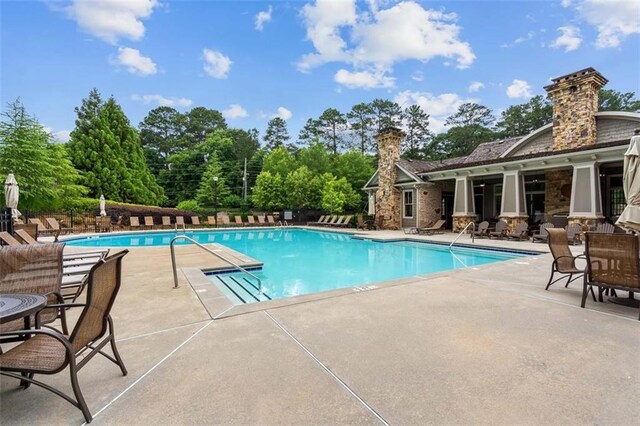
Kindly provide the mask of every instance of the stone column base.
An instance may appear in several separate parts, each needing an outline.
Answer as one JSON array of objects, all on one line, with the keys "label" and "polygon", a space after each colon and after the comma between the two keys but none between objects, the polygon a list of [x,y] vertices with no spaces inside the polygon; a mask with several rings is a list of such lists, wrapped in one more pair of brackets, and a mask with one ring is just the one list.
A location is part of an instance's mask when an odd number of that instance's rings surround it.
[{"label": "stone column base", "polygon": [[605,221],[605,216],[568,216],[568,223],[570,224],[574,223],[578,223],[583,225],[583,231],[587,231],[590,226],[594,226]]},{"label": "stone column base", "polygon": [[509,231],[514,231],[517,226],[522,223],[528,223],[529,216],[523,215],[519,216],[500,216],[499,218],[504,221],[507,222]]},{"label": "stone column base", "polygon": [[[477,215],[464,215],[452,216],[452,228],[453,232],[459,232],[463,230],[467,226],[469,222],[473,222],[477,219]],[[468,229],[467,233],[469,233],[471,228]]]}]

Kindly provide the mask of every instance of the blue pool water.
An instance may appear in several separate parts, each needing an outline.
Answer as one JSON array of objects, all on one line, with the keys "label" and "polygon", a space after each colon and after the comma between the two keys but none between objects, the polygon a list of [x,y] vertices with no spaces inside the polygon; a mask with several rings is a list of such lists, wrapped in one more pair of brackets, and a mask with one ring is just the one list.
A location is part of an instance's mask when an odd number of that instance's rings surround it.
[{"label": "blue pool water", "polygon": [[[201,243],[218,243],[265,263],[262,270],[253,271],[262,281],[262,290],[272,299],[314,293],[333,289],[363,285],[405,277],[474,266],[520,257],[524,254],[477,249],[455,248],[449,250],[448,246],[427,243],[405,242],[377,242],[352,238],[346,234],[295,229],[270,229],[245,231],[209,231],[187,232],[186,235]],[[176,233],[145,233],[139,234],[101,236],[97,238],[70,240],[67,245],[90,247],[127,247],[168,245]],[[217,275],[211,275],[212,282],[221,287],[225,286]],[[234,277],[239,281],[243,281],[243,275],[235,273]],[[227,295],[233,296],[227,287],[223,289]],[[187,244],[184,240],[175,244]]]}]

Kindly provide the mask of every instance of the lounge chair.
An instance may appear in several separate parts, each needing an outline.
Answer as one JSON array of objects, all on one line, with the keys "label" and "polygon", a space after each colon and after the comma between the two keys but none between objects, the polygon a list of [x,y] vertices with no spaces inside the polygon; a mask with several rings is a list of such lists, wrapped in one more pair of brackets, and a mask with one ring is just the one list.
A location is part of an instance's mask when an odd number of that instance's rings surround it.
[{"label": "lounge chair", "polygon": [[473,232],[473,236],[476,238],[480,238],[489,237],[489,222],[487,221],[482,221],[478,226]]},{"label": "lounge chair", "polygon": [[509,232],[505,235],[508,240],[513,240],[524,241],[529,239],[528,230],[528,223],[519,223],[515,228],[513,232]]},{"label": "lounge chair", "polygon": [[102,232],[111,232],[112,228],[111,217],[107,216],[100,216],[99,221],[99,231]]},{"label": "lounge chair", "polygon": [[338,220],[332,223],[327,225],[328,226],[340,226],[343,222],[345,217],[346,216],[342,215],[338,217]]},{"label": "lounge chair", "polygon": [[37,227],[38,233],[45,235],[50,235],[54,236],[54,241],[57,241],[59,237],[61,230],[60,228],[56,230],[50,228],[46,226],[37,218],[31,218],[27,220],[31,224],[35,224]]},{"label": "lounge chair", "polygon": [[533,234],[532,237],[532,242],[534,243],[539,241],[542,242],[547,242],[548,237],[548,233],[547,230],[553,228],[555,228],[554,227],[553,223],[547,222],[542,224],[541,224],[538,232]]},{"label": "lounge chair", "polygon": [[3,232],[0,232],[0,240],[4,245],[11,246],[19,246],[23,244],[12,236],[12,235],[5,231],[1,231]]},{"label": "lounge chair", "polygon": [[[276,224],[274,217],[272,215],[266,215],[267,223],[269,226],[275,226]],[[280,220],[278,223],[282,226],[283,224]]]},{"label": "lounge chair", "polygon": [[259,226],[266,226],[266,224],[264,216],[260,215],[258,216],[257,217]]},{"label": "lounge chair", "polygon": [[55,238],[56,242],[58,237],[61,233],[63,233],[67,234],[73,231],[70,229],[64,229],[60,223],[54,218],[50,217],[51,218],[45,218],[45,222],[47,223],[54,234]]},{"label": "lounge chair", "polygon": [[122,215],[118,215],[118,217],[116,223],[112,225],[112,229],[115,230],[124,230],[123,217]]},{"label": "lounge chair", "polygon": [[339,226],[341,227],[345,227],[345,228],[350,226],[353,215],[347,215],[344,220]]},{"label": "lounge chair", "polygon": [[171,223],[171,219],[170,216],[162,216],[162,227],[165,228],[170,228],[172,227]]},{"label": "lounge chair", "polygon": [[155,225],[154,224],[153,216],[145,216],[144,219],[144,226],[150,229],[154,229]]},{"label": "lounge chair", "polygon": [[417,228],[419,234],[424,234],[431,235],[437,233],[443,233],[444,231],[444,226],[446,222],[446,220],[438,220],[432,226],[428,227],[421,228]]},{"label": "lounge chair", "polygon": [[614,234],[615,229],[614,225],[609,223],[599,223],[596,228],[595,232],[598,233]]},{"label": "lounge chair", "polygon": [[218,219],[219,222],[218,222],[220,226],[227,227],[231,226],[230,219],[229,221],[229,216],[225,215],[221,215]]},{"label": "lounge chair", "polygon": [[[567,277],[566,288],[573,281],[583,276],[584,270],[577,267],[575,261],[583,257],[582,255],[574,256],[568,245],[567,233],[564,229],[556,228],[548,228],[548,245],[554,260],[551,267],[551,274],[545,289],[548,290],[551,285]],[[555,273],[562,274],[559,278],[553,280]],[[595,302],[595,293],[593,296]]]},{"label": "lounge chair", "polygon": [[203,226],[201,224],[198,216],[191,216],[191,222],[193,227],[199,227]]},{"label": "lounge chair", "polygon": [[336,217],[334,216],[329,215],[325,216],[323,220],[315,223],[315,226],[323,226],[327,224],[333,219]]},{"label": "lounge chair", "polygon": [[587,263],[583,288],[581,307],[584,308],[589,288],[593,292],[593,287],[597,285],[601,299],[603,289],[621,290],[631,292],[640,292],[640,255],[639,240],[636,235],[619,234],[587,233],[585,251]]},{"label": "lounge chair", "polygon": [[250,226],[256,226],[256,223],[253,215],[248,215],[247,218],[247,225]]},{"label": "lounge chair", "polygon": [[501,239],[505,237],[508,227],[507,221],[501,220],[496,223],[496,225],[495,230],[489,232],[489,238],[492,239],[494,238]]},{"label": "lounge chair", "polygon": [[216,226],[216,220],[215,216],[208,216],[207,218],[207,222],[209,226]]},{"label": "lounge chair", "polygon": [[139,223],[139,218],[135,216],[131,216],[129,219],[130,227],[130,229],[139,228],[137,229],[141,228],[140,221]]},{"label": "lounge chair", "polygon": [[365,221],[363,216],[361,215],[357,215],[356,218],[356,228],[359,229],[366,230],[370,229],[370,227]]},{"label": "lounge chair", "polygon": [[323,215],[316,221],[311,221],[307,222],[307,226],[310,226],[315,225],[319,223],[322,223],[325,218],[325,215]]},{"label": "lounge chair", "polygon": [[175,223],[176,227],[182,227],[184,230],[186,227],[185,222],[183,216],[176,216],[175,219]]},{"label": "lounge chair", "polygon": [[582,244],[580,237],[582,230],[582,225],[579,223],[573,223],[568,225],[567,225],[566,229],[568,242],[573,245],[578,244]]},{"label": "lounge chair", "polygon": [[36,239],[35,239],[24,229],[16,229],[15,231],[14,229],[14,234],[20,238],[23,242],[25,244],[31,245],[35,245],[39,244]]},{"label": "lounge chair", "polygon": [[[128,251],[125,250],[99,263],[90,272],[86,303],[79,305],[75,304],[71,305],[60,304],[55,306],[61,308],[81,306],[83,309],[75,326],[69,337],[55,331],[42,329],[22,330],[0,333],[0,337],[27,335],[32,337],[0,355],[0,374],[25,382],[33,383],[62,397],[81,410],[87,423],[93,420],[79,386],[76,373],[98,353],[104,356],[119,367],[123,375],[127,375],[127,370],[118,352],[113,332],[114,328],[110,313],[121,284],[121,260]],[[49,385],[33,379],[34,374],[56,374],[66,369],[68,366],[75,400]],[[107,355],[102,349],[109,343],[114,356]],[[80,354],[84,355],[82,359],[77,359]]]},{"label": "lounge chair", "polygon": [[242,227],[246,224],[242,221],[242,217],[240,215],[236,215],[234,218],[235,224],[236,225],[240,227]]},{"label": "lounge chair", "polygon": [[339,217],[337,216],[332,216],[331,215],[330,220],[324,222],[324,223],[318,225],[323,226],[329,226],[333,225],[338,221]]}]

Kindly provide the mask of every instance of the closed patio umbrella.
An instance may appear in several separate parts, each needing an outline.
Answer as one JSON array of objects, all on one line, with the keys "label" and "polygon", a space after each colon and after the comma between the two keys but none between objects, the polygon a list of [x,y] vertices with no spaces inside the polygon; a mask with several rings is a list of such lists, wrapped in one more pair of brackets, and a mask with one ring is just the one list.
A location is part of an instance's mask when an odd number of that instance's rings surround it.
[{"label": "closed patio umbrella", "polygon": [[13,173],[9,173],[6,179],[4,189],[5,201],[6,207],[12,209],[12,216],[15,220],[22,214],[17,210],[19,198],[19,187]]},{"label": "closed patio umbrella", "polygon": [[107,214],[105,209],[106,207],[106,203],[104,195],[101,195],[99,203],[100,209],[100,216],[106,216]]},{"label": "closed patio umbrella", "polygon": [[640,137],[640,130],[635,130],[636,135],[631,138],[629,147],[625,154],[624,159],[623,186],[626,199],[627,205],[615,224],[631,231],[640,232]]}]

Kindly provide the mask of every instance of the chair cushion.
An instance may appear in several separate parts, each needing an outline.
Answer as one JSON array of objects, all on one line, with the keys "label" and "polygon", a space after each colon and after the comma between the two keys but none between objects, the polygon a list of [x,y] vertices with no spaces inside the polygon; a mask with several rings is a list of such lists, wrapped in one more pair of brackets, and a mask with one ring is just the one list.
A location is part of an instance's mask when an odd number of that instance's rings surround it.
[{"label": "chair cushion", "polygon": [[0,355],[0,370],[17,371],[24,371],[42,373],[54,372],[65,365],[65,357],[66,353],[65,346],[59,341],[51,336],[43,335],[36,335],[14,347],[5,353]]}]

